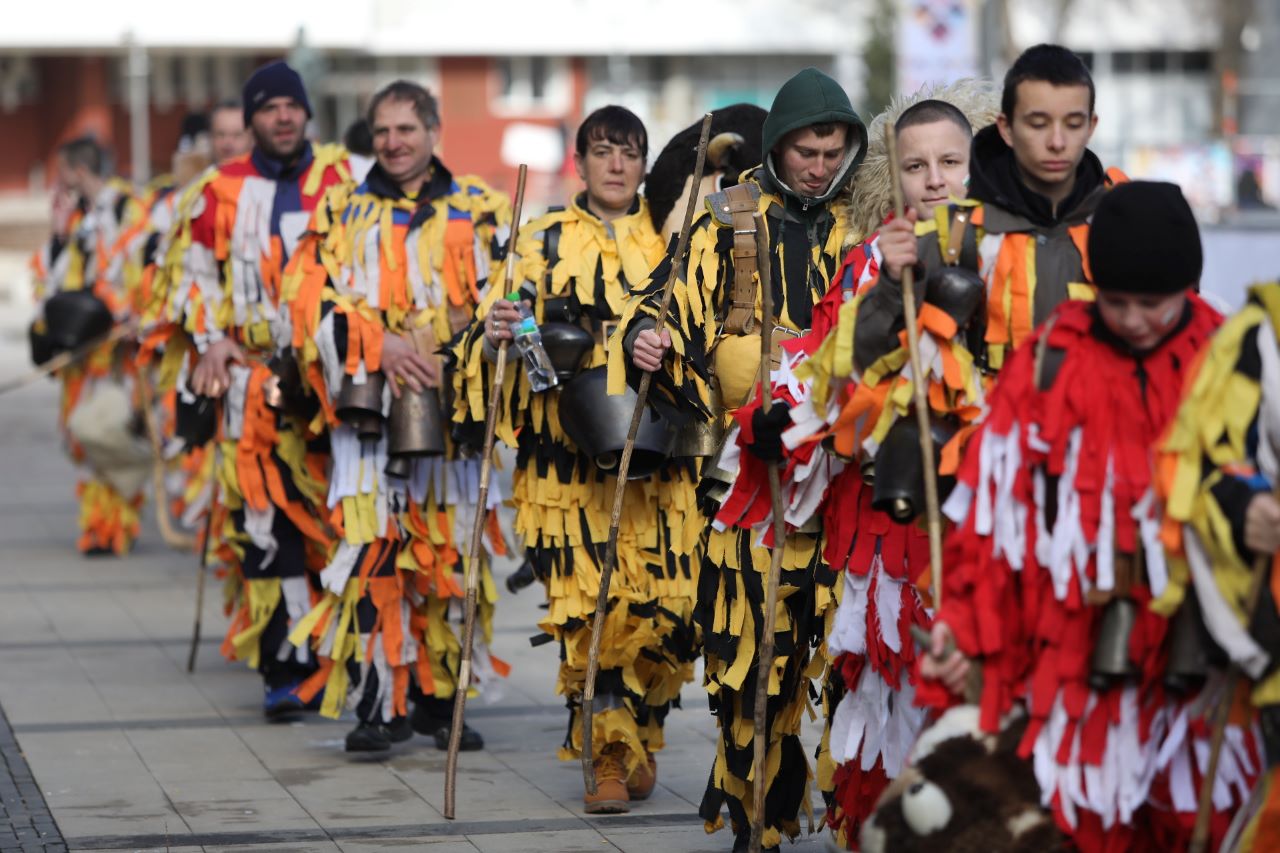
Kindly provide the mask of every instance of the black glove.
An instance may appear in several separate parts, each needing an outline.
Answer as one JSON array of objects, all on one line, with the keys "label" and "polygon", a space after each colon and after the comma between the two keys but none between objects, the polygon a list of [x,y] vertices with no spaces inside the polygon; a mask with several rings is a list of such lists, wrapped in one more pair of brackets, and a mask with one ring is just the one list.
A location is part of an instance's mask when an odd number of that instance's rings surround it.
[{"label": "black glove", "polygon": [[784,457],[781,437],[782,433],[790,424],[790,408],[786,403],[774,402],[768,414],[762,406],[752,414],[752,423],[753,441],[747,445],[747,449],[754,455],[763,461],[775,463],[782,461]]}]

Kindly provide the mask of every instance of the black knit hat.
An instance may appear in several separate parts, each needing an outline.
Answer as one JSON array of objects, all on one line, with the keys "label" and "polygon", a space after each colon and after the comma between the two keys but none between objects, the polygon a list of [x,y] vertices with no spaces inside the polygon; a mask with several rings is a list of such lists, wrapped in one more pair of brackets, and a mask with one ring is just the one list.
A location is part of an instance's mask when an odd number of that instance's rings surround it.
[{"label": "black knit hat", "polygon": [[1136,293],[1171,294],[1195,285],[1199,280],[1203,265],[1202,249],[1197,223],[1189,205],[1178,186],[1172,183],[1149,181],[1135,181],[1118,185],[1105,193],[1092,218],[1087,244],[1090,269],[1098,289]]},{"label": "black knit hat", "polygon": [[245,127],[250,125],[253,114],[272,98],[281,96],[294,98],[305,110],[309,119],[313,114],[303,82],[299,74],[284,61],[278,60],[260,67],[249,78],[244,85],[242,98]]}]

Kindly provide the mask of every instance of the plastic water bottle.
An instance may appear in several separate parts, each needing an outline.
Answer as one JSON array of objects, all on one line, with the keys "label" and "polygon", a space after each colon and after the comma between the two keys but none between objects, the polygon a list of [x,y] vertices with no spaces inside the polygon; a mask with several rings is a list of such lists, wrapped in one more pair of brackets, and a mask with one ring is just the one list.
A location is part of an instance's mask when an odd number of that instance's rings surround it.
[{"label": "plastic water bottle", "polygon": [[530,307],[521,300],[518,293],[508,294],[507,299],[515,305],[520,314],[520,320],[513,330],[514,343],[520,354],[526,375],[533,391],[542,392],[558,385],[559,381],[549,356],[543,346],[540,332]]}]

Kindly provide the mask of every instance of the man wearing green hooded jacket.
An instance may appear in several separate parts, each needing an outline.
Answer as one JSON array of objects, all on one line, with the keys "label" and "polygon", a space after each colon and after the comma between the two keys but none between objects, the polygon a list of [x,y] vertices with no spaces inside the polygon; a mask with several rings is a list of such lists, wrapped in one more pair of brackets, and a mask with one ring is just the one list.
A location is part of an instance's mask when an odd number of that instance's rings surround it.
[{"label": "man wearing green hooded jacket", "polygon": [[[678,260],[675,293],[667,326],[659,333],[654,319],[673,260],[670,255],[634,293],[621,321],[621,346],[611,353],[610,378],[613,391],[647,371],[654,373],[651,401],[686,436],[699,430],[720,434],[733,424],[733,413],[749,399],[759,373],[761,324],[772,326],[776,368],[779,344],[808,330],[814,307],[827,291],[839,266],[845,221],[836,205],[867,148],[866,128],[838,83],[815,68],[796,73],[779,91],[763,128],[764,164],[743,174],[738,185],[710,195],[691,233],[688,257]],[[700,811],[709,831],[722,827],[721,808],[727,806],[735,838],[734,851],[746,850],[752,818],[753,711],[765,585],[771,553],[746,530],[712,525],[718,499],[733,500],[716,483],[732,480],[737,464],[763,464],[757,459],[720,458],[717,466],[705,465],[700,493],[707,503],[707,546],[700,570],[695,618],[701,631],[706,663],[705,685],[721,736]],[[768,716],[767,792],[763,844],[767,850],[800,833],[799,810],[809,811],[809,765],[798,737],[810,678],[822,672],[823,660],[810,658],[824,636],[822,615],[831,602],[834,577],[820,559],[819,531],[798,530],[788,536],[784,548]],[[761,212],[771,251],[773,317],[763,318],[752,214]]]}]

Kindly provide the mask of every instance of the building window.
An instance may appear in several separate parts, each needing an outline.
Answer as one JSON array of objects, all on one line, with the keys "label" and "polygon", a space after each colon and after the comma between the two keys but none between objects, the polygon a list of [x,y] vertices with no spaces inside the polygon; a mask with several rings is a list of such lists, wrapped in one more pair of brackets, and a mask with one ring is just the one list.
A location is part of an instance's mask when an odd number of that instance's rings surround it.
[{"label": "building window", "polygon": [[496,114],[517,115],[543,114],[560,115],[569,110],[571,98],[571,78],[568,61],[561,57],[505,57],[494,60],[494,85],[493,110]]}]

